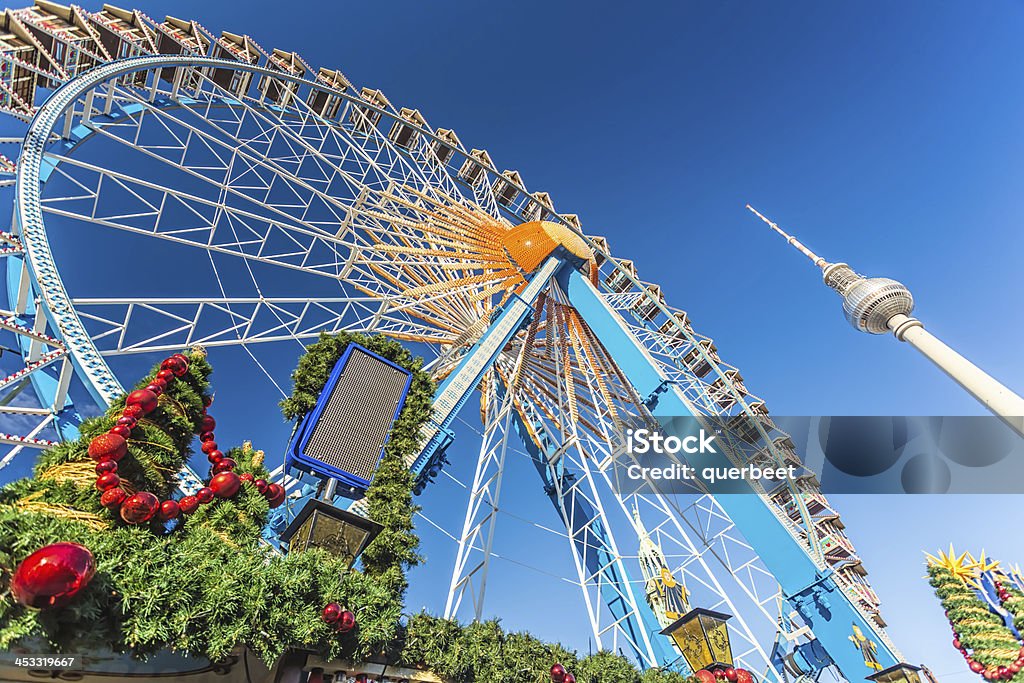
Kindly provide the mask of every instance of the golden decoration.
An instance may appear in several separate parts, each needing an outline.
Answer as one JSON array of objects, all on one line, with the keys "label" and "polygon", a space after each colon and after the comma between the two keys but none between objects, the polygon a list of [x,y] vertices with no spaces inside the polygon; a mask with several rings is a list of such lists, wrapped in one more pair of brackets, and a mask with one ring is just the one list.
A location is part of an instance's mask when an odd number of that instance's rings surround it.
[{"label": "golden decoration", "polygon": [[929,566],[945,568],[954,576],[966,584],[973,587],[979,587],[977,567],[977,561],[967,552],[957,555],[951,543],[948,553],[939,550],[937,557],[926,553],[927,560]]}]

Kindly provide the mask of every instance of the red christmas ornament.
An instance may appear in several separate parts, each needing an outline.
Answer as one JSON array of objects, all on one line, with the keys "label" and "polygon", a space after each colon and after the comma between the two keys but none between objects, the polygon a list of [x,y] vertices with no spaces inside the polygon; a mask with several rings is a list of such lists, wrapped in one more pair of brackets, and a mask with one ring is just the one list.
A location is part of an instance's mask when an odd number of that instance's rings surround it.
[{"label": "red christmas ornament", "polygon": [[213,441],[215,437],[213,431],[204,431],[199,433],[199,437],[201,442]]},{"label": "red christmas ornament", "polygon": [[343,610],[339,604],[335,602],[327,604],[323,609],[321,616],[324,623],[332,624],[336,623],[339,619]]},{"label": "red christmas ornament", "polygon": [[265,494],[268,487],[268,482],[263,479],[256,479],[254,482],[255,487],[260,494]]},{"label": "red christmas ornament", "polygon": [[200,489],[195,495],[199,502],[203,504],[209,503],[214,499],[215,495],[213,490],[209,487],[204,487]]},{"label": "red christmas ornament", "polygon": [[567,672],[565,675],[564,679],[564,683],[576,683],[576,679],[572,673]]},{"label": "red christmas ornament", "polygon": [[183,375],[187,372],[187,362],[181,359],[172,356],[164,360],[161,365],[161,371],[170,371],[175,377],[179,377]]},{"label": "red christmas ornament", "polygon": [[129,405],[122,411],[122,415],[126,417],[131,417],[137,419],[143,417],[143,411],[141,407],[136,405]]},{"label": "red christmas ornament", "polygon": [[88,448],[88,453],[91,458],[98,462],[106,460],[111,460],[118,461],[127,453],[127,444],[125,440],[122,436],[116,434],[106,433],[93,438]]},{"label": "red christmas ornament", "polygon": [[983,672],[984,666],[979,661],[972,660],[969,665],[969,667],[972,672],[979,673]]},{"label": "red christmas ornament", "polygon": [[104,491],[100,499],[101,505],[105,508],[111,510],[118,508],[124,501],[127,497],[127,493],[122,488],[114,488]]},{"label": "red christmas ornament", "polygon": [[212,416],[208,415],[204,415],[201,420],[200,425],[199,431],[202,433],[211,433],[211,439],[212,437],[212,433],[216,426],[216,420]]},{"label": "red christmas ornament", "polygon": [[752,674],[748,670],[742,669],[736,669],[737,679],[737,683],[753,683],[754,680]]},{"label": "red christmas ornament", "polygon": [[105,491],[120,486],[120,479],[118,475],[111,472],[102,474],[98,477],[95,486],[100,491]]},{"label": "red christmas ornament", "polygon": [[159,396],[163,394],[166,388],[165,384],[157,380],[147,385],[145,389],[153,393],[154,395]]},{"label": "red christmas ornament", "polygon": [[198,508],[200,503],[196,496],[192,495],[186,495],[179,500],[178,503],[180,512],[184,514],[190,514]]},{"label": "red christmas ornament", "polygon": [[555,663],[550,670],[550,676],[553,683],[564,683],[564,679],[566,674],[566,669],[559,663]]},{"label": "red christmas ornament", "polygon": [[117,472],[118,466],[116,461],[110,460],[106,460],[97,463],[95,467],[95,471],[98,476],[108,473],[113,473]]},{"label": "red christmas ornament", "polygon": [[715,675],[711,672],[706,669],[702,669],[697,671],[694,675],[700,683],[715,683],[716,679]]},{"label": "red christmas ornament", "polygon": [[137,424],[137,419],[133,417],[129,416],[123,416],[118,418],[115,424],[120,425],[126,426],[130,429],[134,429]]},{"label": "red christmas ornament", "polygon": [[959,639],[958,638],[954,638],[952,642],[953,647],[958,650],[961,648],[961,643]]},{"label": "red christmas ornament", "polygon": [[242,483],[248,483],[250,484],[254,482],[254,476],[250,473],[246,473],[239,476]]},{"label": "red christmas ornament", "polygon": [[155,410],[158,404],[158,396],[148,389],[140,389],[129,394],[126,400],[127,406],[138,406],[141,410],[143,415],[148,414]]},{"label": "red christmas ornament", "polygon": [[264,495],[268,500],[270,508],[275,508],[281,505],[285,499],[285,489],[278,484],[274,483],[268,485],[266,493]]},{"label": "red christmas ornament", "polygon": [[733,682],[737,681],[737,673],[735,669],[730,667],[724,670],[724,676],[728,681]]},{"label": "red christmas ornament", "polygon": [[[223,460],[225,456],[220,450],[214,450],[209,452],[207,456],[209,462],[213,465],[215,465]],[[209,443],[214,443],[212,442],[206,442]]]},{"label": "red christmas ornament", "polygon": [[93,554],[85,547],[76,543],[60,542],[39,549],[23,560],[16,568],[11,578],[10,589],[13,596],[20,604],[35,608],[59,606],[69,603],[89,582],[95,573]]},{"label": "red christmas ornament", "polygon": [[190,362],[187,356],[181,353],[176,353],[170,357],[181,361],[184,365],[184,370],[182,370],[180,375],[176,376],[182,376],[187,372]]},{"label": "red christmas ornament", "polygon": [[203,453],[208,455],[214,451],[218,451],[218,446],[217,441],[211,440],[209,441],[202,442],[201,449]]},{"label": "red christmas ornament", "polygon": [[125,439],[127,439],[131,434],[131,429],[125,425],[116,425],[108,431],[109,433],[118,435]]},{"label": "red christmas ornament", "polygon": [[233,471],[236,466],[236,462],[231,458],[225,457],[213,464],[213,473],[216,474]]},{"label": "red christmas ornament", "polygon": [[345,610],[340,613],[338,620],[335,623],[336,631],[343,634],[352,631],[356,625],[356,617],[351,611]]},{"label": "red christmas ornament", "polygon": [[216,496],[223,499],[232,497],[238,493],[241,485],[241,480],[234,472],[227,471],[218,474],[211,479],[210,483],[210,487]]},{"label": "red christmas ornament", "polygon": [[129,497],[122,503],[120,513],[122,520],[129,524],[140,524],[151,520],[157,512],[160,506],[160,502],[154,494],[144,491],[136,493]]},{"label": "red christmas ornament", "polygon": [[167,383],[173,380],[175,376],[173,372],[166,369],[162,369],[157,373],[156,378],[162,380]]},{"label": "red christmas ornament", "polygon": [[167,500],[160,504],[159,516],[161,521],[168,521],[177,517],[180,512],[179,504],[173,500]]},{"label": "red christmas ornament", "polygon": [[202,398],[202,402],[205,409],[212,405],[213,399],[213,395],[205,395]]}]

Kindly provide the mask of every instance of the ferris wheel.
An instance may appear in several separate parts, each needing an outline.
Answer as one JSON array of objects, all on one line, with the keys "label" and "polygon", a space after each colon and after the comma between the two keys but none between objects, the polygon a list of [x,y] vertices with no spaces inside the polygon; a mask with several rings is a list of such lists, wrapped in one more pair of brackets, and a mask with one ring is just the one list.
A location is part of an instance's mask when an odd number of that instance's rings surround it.
[{"label": "ferris wheel", "polygon": [[[15,340],[22,365],[0,381],[0,441],[11,448],[0,459],[1,468],[25,451],[74,435],[90,401],[103,406],[121,393],[125,369],[187,346],[202,345],[213,359],[237,358],[252,383],[285,388],[296,356],[322,332],[355,331],[387,335],[411,345],[440,385],[436,419],[420,457],[408,463],[425,484],[442,466],[447,425],[477,392],[482,438],[463,525],[452,531],[459,549],[445,601],[447,616],[481,617],[507,452],[525,449],[537,468],[543,490],[564,526],[586,617],[599,647],[630,652],[643,667],[678,664],[679,654],[664,635],[666,579],[684,585],[688,604],[729,613],[735,659],[762,680],[783,680],[779,661],[790,638],[819,643],[842,677],[864,676],[862,657],[847,640],[855,625],[877,644],[880,661],[899,660],[855,549],[813,476],[729,502],[700,491],[686,497],[622,491],[612,481],[612,468],[623,456],[623,425],[658,424],[667,414],[729,417],[730,436],[754,463],[801,466],[791,439],[774,424],[764,402],[748,391],[738,370],[722,361],[712,340],[696,332],[686,312],[667,304],[658,285],[642,279],[631,261],[612,256],[605,239],[585,234],[575,214],[558,214],[548,193],[528,191],[516,170],[500,170],[485,150],[465,147],[453,130],[432,128],[418,110],[396,106],[378,90],[355,87],[339,70],[309,67],[297,53],[265,49],[248,36],[212,33],[196,22],[107,7],[97,13],[41,1],[31,8],[4,12],[0,29],[0,107],[28,126],[18,155],[0,159],[0,186],[14,186],[14,224],[0,234],[9,302],[0,324]],[[170,262],[181,277],[167,277]]]}]

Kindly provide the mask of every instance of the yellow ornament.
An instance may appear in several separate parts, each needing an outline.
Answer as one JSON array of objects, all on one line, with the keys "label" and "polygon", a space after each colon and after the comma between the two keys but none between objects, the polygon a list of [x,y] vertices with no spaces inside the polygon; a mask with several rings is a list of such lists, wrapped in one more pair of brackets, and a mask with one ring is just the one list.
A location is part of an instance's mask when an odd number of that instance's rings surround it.
[{"label": "yellow ornament", "polygon": [[939,550],[937,557],[926,553],[929,566],[941,567],[946,569],[954,576],[970,586],[978,587],[978,564],[968,551],[958,556],[951,543],[948,553]]}]

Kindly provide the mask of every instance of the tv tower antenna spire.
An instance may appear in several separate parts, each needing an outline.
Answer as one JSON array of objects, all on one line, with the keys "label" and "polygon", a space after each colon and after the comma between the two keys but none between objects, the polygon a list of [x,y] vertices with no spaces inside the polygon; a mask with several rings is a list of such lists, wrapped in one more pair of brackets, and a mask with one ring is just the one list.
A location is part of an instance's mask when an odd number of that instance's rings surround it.
[{"label": "tv tower antenna spire", "polygon": [[907,342],[935,364],[989,410],[1000,418],[1019,434],[1024,436],[1024,399],[983,371],[925,329],[922,322],[911,316],[914,306],[913,296],[904,284],[888,278],[868,278],[856,272],[846,263],[831,263],[816,254],[748,204],[747,208],[822,270],[824,282],[842,297],[844,314],[849,323],[857,330],[872,334],[882,334],[891,331],[898,340]]}]

